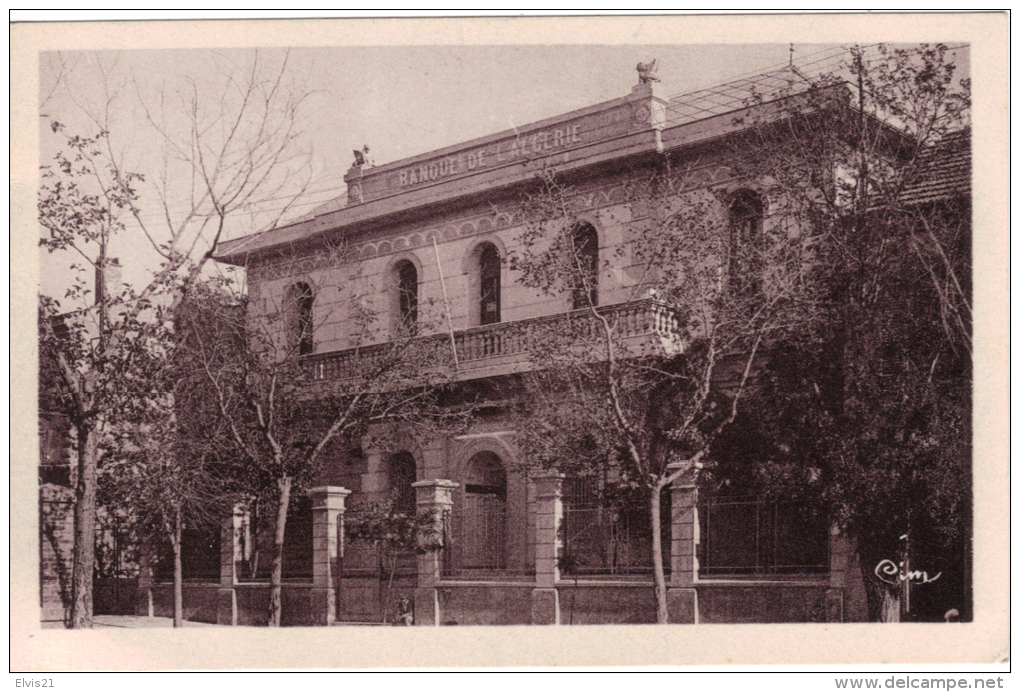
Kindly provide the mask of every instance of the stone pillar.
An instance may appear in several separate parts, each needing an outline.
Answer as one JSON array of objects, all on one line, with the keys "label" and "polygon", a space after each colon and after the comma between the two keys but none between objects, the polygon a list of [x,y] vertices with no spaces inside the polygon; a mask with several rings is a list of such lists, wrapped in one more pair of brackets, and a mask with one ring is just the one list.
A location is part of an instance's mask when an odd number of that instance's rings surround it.
[{"label": "stone pillar", "polygon": [[139,560],[138,583],[135,608],[135,615],[147,617],[154,617],[153,591],[154,585],[153,564],[155,560],[152,544],[148,541],[144,541],[139,546]]},{"label": "stone pillar", "polygon": [[634,86],[629,97],[632,111],[632,125],[637,128],[650,128],[654,134],[654,139],[657,150],[661,152],[663,148],[661,133],[666,125],[667,118],[668,98],[660,81],[646,83],[640,83]]},{"label": "stone pillar", "polygon": [[536,581],[532,596],[532,624],[551,624],[556,625],[560,624],[558,592],[556,586],[559,577],[558,556],[562,541],[559,532],[563,517],[562,494],[562,474],[546,472],[532,476],[535,490],[536,535],[535,546],[535,563]]},{"label": "stone pillar", "polygon": [[243,530],[244,510],[241,505],[236,505],[231,516],[224,520],[221,526],[221,556],[220,579],[217,595],[217,624],[235,626],[238,622],[238,612],[236,586],[239,582],[238,565],[242,558],[241,534]]},{"label": "stone pillar", "polygon": [[313,581],[311,593],[313,623],[317,625],[330,626],[336,621],[337,606],[336,599],[336,585],[334,576],[337,572],[337,564],[339,544],[338,518],[345,513],[345,499],[352,492],[344,488],[332,486],[324,486],[310,489],[308,493],[312,503]]},{"label": "stone pillar", "polygon": [[449,534],[449,519],[453,504],[453,490],[460,486],[453,481],[441,479],[415,482],[411,486],[415,488],[417,512],[419,516],[428,516],[432,518],[431,535],[428,529],[423,529],[419,541],[440,549],[427,550],[417,556],[417,585],[414,601],[414,611],[415,624],[439,626],[442,621],[442,615],[437,586],[442,576],[442,562],[447,538]]},{"label": "stone pillar", "polygon": [[363,202],[363,192],[361,184],[362,172],[363,164],[358,164],[357,162],[349,168],[344,178],[347,187],[348,195],[348,206],[359,204]]},{"label": "stone pillar", "polygon": [[825,596],[825,612],[826,622],[844,622],[844,593],[847,586],[847,571],[850,565],[852,553],[852,546],[846,536],[841,533],[837,527],[833,526],[830,532],[829,541],[829,563],[830,583]]},{"label": "stone pillar", "polygon": [[[698,577],[698,569],[696,552],[699,541],[698,496],[696,480],[700,466],[692,468],[677,479],[671,486],[671,542],[670,559],[671,573],[667,591],[667,606],[671,623],[698,623],[698,601],[695,587]],[[677,467],[670,465],[671,472]]]}]

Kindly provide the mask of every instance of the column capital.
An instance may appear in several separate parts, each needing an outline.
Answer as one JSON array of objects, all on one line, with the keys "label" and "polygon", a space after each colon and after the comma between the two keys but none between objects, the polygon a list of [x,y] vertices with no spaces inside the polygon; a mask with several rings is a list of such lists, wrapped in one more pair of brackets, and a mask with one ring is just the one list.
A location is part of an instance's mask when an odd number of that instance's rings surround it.
[{"label": "column capital", "polygon": [[566,478],[566,475],[559,471],[552,469],[537,469],[530,472],[529,476],[533,481],[552,480],[562,480]]},{"label": "column capital", "polygon": [[321,486],[307,490],[308,494],[313,504],[313,509],[326,509],[344,512],[345,508],[345,499],[353,492],[343,487],[333,486]]},{"label": "column capital", "polygon": [[461,484],[445,479],[433,479],[429,480],[417,481],[411,484],[413,488],[426,488],[431,487],[456,489]]},{"label": "column capital", "polygon": [[416,502],[419,506],[424,505],[441,505],[452,506],[453,502],[452,492],[461,485],[457,483],[446,479],[433,479],[411,483],[416,493]]},{"label": "column capital", "polygon": [[535,487],[537,497],[543,498],[548,497],[559,497],[562,489],[562,483],[566,475],[554,470],[540,470],[530,473],[530,479]]},{"label": "column capital", "polygon": [[661,82],[648,82],[634,85],[629,96],[630,99],[650,99],[654,98],[668,103],[668,96]]},{"label": "column capital", "polygon": [[672,462],[666,466],[667,473],[671,474],[677,471],[684,471],[671,485],[674,490],[695,488],[699,474],[704,465],[699,462],[690,462],[685,460]]}]

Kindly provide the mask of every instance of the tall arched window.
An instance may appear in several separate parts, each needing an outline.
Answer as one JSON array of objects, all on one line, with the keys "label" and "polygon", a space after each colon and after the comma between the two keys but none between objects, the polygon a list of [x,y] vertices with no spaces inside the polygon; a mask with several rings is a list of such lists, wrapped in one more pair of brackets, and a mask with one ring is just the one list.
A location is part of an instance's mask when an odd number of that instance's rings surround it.
[{"label": "tall arched window", "polygon": [[397,312],[398,330],[407,334],[412,334],[416,331],[418,316],[418,275],[416,267],[412,262],[406,260],[401,262],[395,267],[397,288]]},{"label": "tall arched window", "polygon": [[572,306],[575,310],[598,305],[599,244],[598,235],[594,227],[589,224],[582,224],[574,229],[572,237],[572,273],[574,277],[574,284],[572,294]]},{"label": "tall arched window", "polygon": [[391,496],[393,500],[395,510],[409,515],[414,515],[416,508],[415,492],[412,485],[416,480],[416,466],[414,456],[405,450],[392,455],[389,460],[389,481]]},{"label": "tall arched window", "polygon": [[739,290],[750,290],[757,291],[760,286],[758,277],[759,261],[758,251],[761,245],[763,235],[764,203],[758,194],[750,190],[741,190],[734,195],[730,210],[730,273],[732,285]]},{"label": "tall arched window", "polygon": [[313,330],[313,313],[314,295],[312,289],[307,283],[301,282],[295,284],[293,291],[295,312],[295,340],[297,344],[299,355],[307,355],[313,353],[314,349]]},{"label": "tall arched window", "polygon": [[501,291],[501,262],[496,246],[489,244],[483,248],[479,258],[480,297],[480,325],[499,323],[501,319],[500,313]]}]

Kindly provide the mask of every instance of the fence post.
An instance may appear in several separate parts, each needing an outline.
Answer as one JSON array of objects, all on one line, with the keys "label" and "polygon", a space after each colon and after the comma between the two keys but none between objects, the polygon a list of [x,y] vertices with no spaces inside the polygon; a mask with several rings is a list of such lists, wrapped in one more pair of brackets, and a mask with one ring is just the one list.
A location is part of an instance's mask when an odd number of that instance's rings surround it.
[{"label": "fence post", "polygon": [[153,590],[154,585],[153,564],[154,560],[153,547],[150,541],[146,539],[139,544],[139,566],[136,599],[135,614],[139,616],[154,617]]},{"label": "fence post", "polygon": [[847,574],[852,552],[852,548],[846,535],[842,534],[837,527],[833,526],[830,531],[829,542],[829,561],[830,583],[825,595],[825,615],[826,622],[844,622],[844,595],[847,584]]},{"label": "fence post", "polygon": [[68,487],[45,484],[39,487],[40,584],[42,597],[42,620],[58,620],[65,623],[69,622],[72,600],[71,578],[73,569],[74,518],[74,491]]},{"label": "fence post", "polygon": [[221,525],[220,558],[220,579],[217,594],[217,624],[234,626],[238,625],[238,611],[236,587],[239,581],[238,564],[242,557],[242,551],[240,539],[244,518],[244,507],[236,504],[230,517],[226,518]]},{"label": "fence post", "polygon": [[[671,484],[671,572],[667,592],[667,606],[671,623],[698,623],[698,598],[695,586],[698,579],[698,567],[696,553],[699,540],[698,505],[698,492],[696,484],[698,468],[692,468]],[[676,470],[680,466],[670,463],[669,471]],[[681,466],[687,462],[678,462]]]},{"label": "fence post", "polygon": [[432,527],[423,527],[423,533],[431,531],[434,536],[442,538],[442,548],[437,550],[424,550],[417,555],[417,584],[414,601],[414,614],[415,624],[439,626],[442,621],[442,615],[437,586],[442,576],[442,563],[444,552],[448,550],[449,518],[453,503],[452,491],[460,485],[452,481],[443,479],[420,481],[411,484],[415,488],[417,513],[422,517],[431,517]]},{"label": "fence post", "polygon": [[328,626],[335,622],[337,613],[335,573],[334,565],[339,555],[338,517],[345,513],[345,499],[352,492],[342,487],[330,486],[321,486],[309,490],[308,494],[312,502],[313,585],[311,590],[312,618],[314,624]]},{"label": "fence post", "polygon": [[558,558],[562,540],[559,534],[563,516],[562,495],[562,474],[551,472],[544,472],[532,476],[536,492],[535,587],[532,593],[532,624],[560,624],[559,595],[556,586],[559,576]]}]

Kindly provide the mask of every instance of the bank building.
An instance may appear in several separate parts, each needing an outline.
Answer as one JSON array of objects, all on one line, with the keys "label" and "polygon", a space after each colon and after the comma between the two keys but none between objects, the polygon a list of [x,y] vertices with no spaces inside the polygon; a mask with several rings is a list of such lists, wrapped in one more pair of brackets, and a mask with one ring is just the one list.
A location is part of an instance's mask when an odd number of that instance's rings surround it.
[{"label": "bank building", "polygon": [[[410,611],[415,625],[599,624],[656,622],[650,529],[641,520],[601,503],[598,479],[585,483],[530,462],[520,444],[512,382],[537,367],[530,337],[597,307],[641,353],[669,357],[683,351],[685,336],[669,305],[642,284],[647,272],[630,248],[651,212],[638,208],[628,190],[667,156],[695,162],[706,186],[712,185],[734,237],[747,239],[774,221],[757,181],[732,179],[723,163],[729,144],[769,102],[761,94],[788,92],[798,75],[785,70],[670,99],[650,67],[640,66],[637,84],[621,98],[395,162],[373,162],[366,146],[345,175],[346,195],[289,224],[221,244],[216,260],[246,268],[251,320],[282,310],[279,339],[298,350],[302,386],[313,399],[372,369],[391,343],[410,340],[431,344],[453,406],[471,400],[472,419],[460,429],[429,437],[415,436],[398,421],[380,421],[323,457],[313,481],[294,495],[286,536],[282,616],[285,626],[393,621]],[[823,522],[784,521],[782,508],[758,497],[711,498],[689,479],[664,488],[662,548],[670,622],[840,622],[859,618],[850,608],[850,546]],[[185,617],[223,624],[265,623],[272,527],[265,517],[257,527],[249,510],[239,509],[218,534],[198,537],[185,561]],[[568,184],[578,202],[568,229],[588,280],[582,290],[551,292],[524,283],[512,258],[529,221],[519,206],[549,170]],[[434,544],[426,551],[389,551],[350,538],[348,527],[371,502],[438,519]],[[151,570],[138,583],[140,609],[164,614],[172,603],[172,588]],[[262,566],[250,566],[253,547],[262,544]],[[424,379],[430,363],[419,362]]]}]

